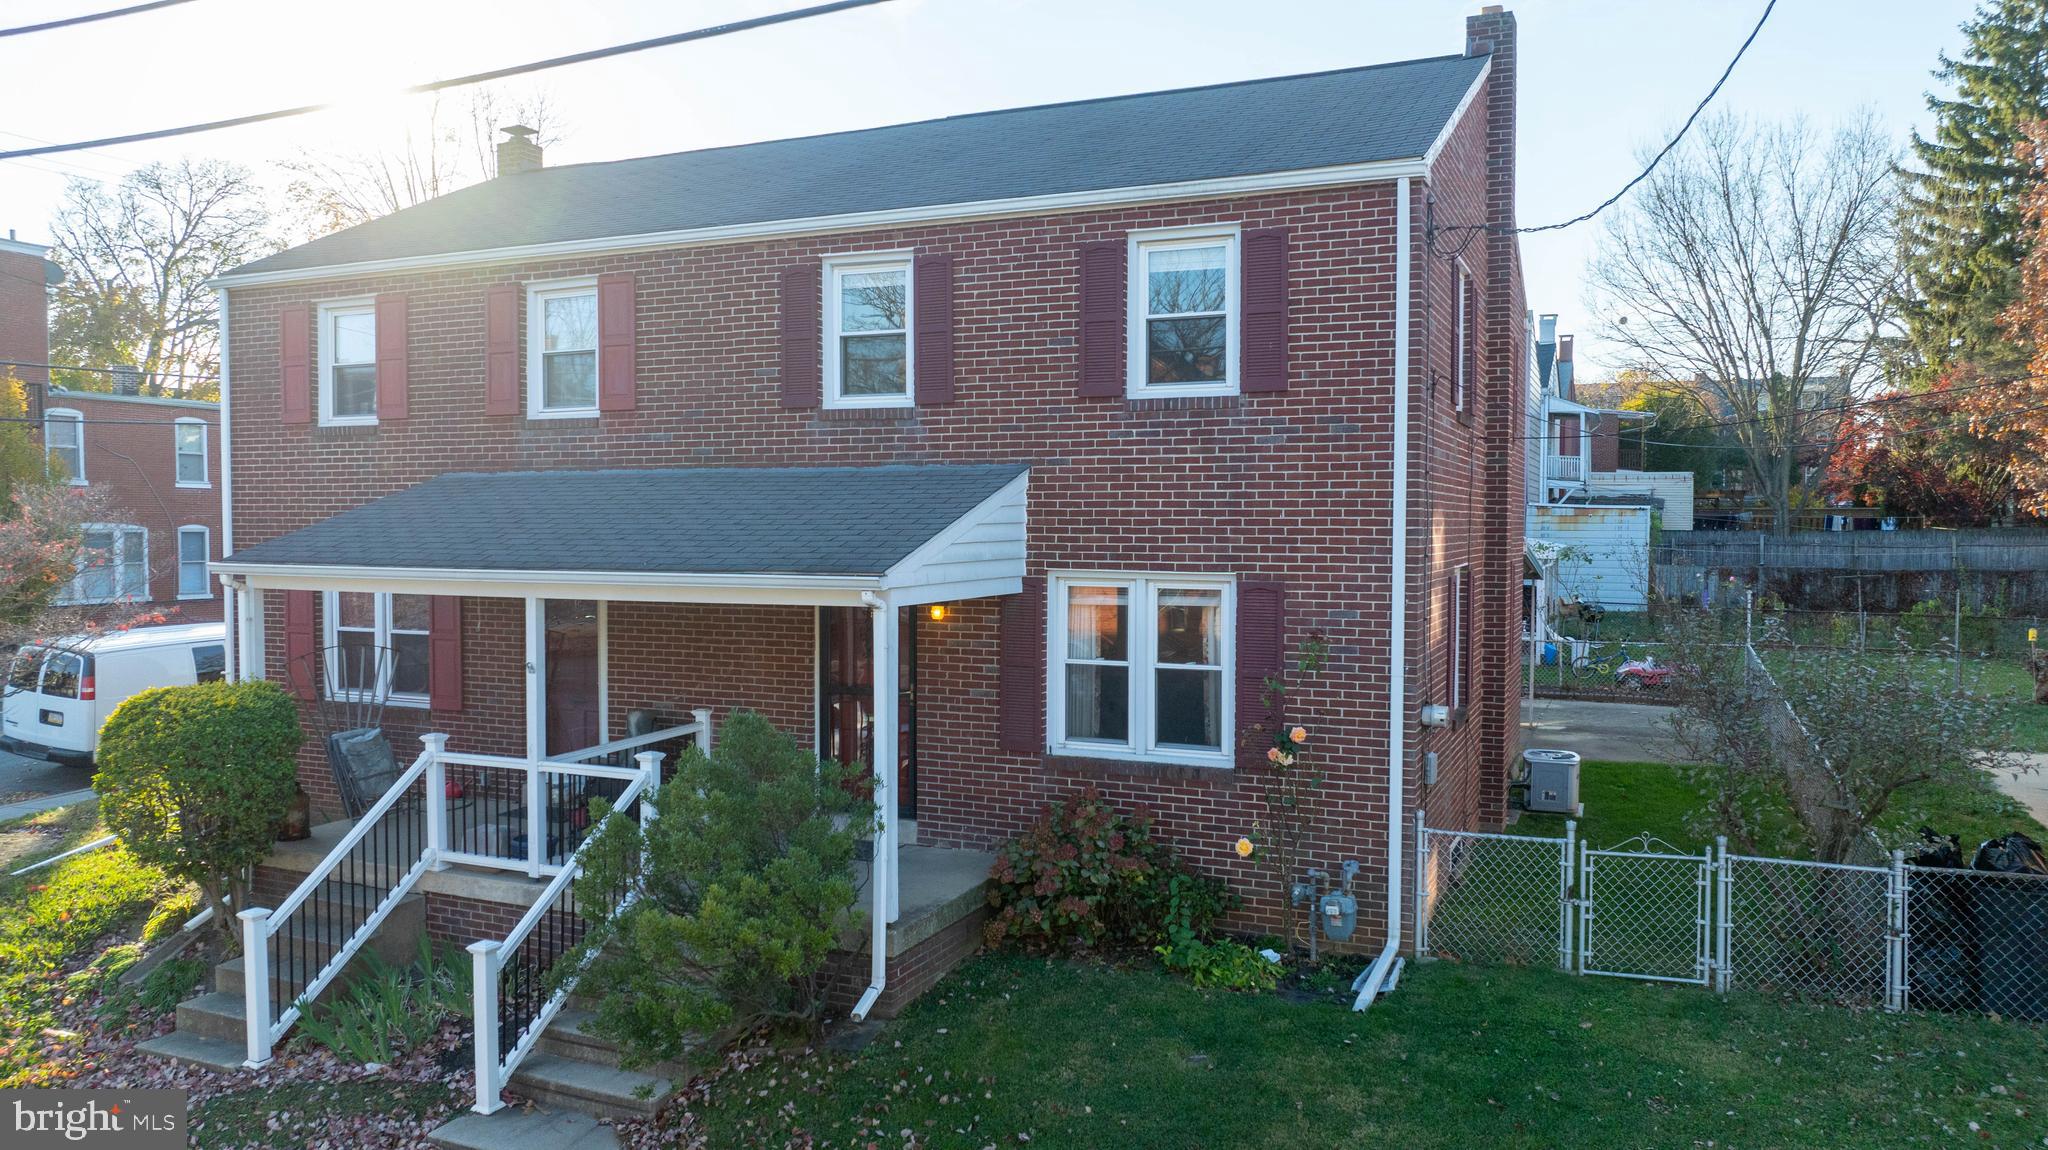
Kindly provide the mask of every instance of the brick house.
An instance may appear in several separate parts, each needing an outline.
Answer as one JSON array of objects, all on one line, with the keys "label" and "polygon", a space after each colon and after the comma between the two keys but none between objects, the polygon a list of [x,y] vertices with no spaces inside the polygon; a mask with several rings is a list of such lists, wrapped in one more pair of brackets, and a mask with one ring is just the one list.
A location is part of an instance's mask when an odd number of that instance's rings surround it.
[{"label": "brick house", "polygon": [[80,572],[59,601],[88,609],[104,605],[118,621],[178,623],[217,622],[223,618],[222,599],[208,564],[221,556],[222,518],[219,403],[143,393],[137,372],[115,368],[110,391],[76,391],[52,385],[45,365],[49,359],[47,287],[62,278],[43,247],[10,239],[0,242],[0,362],[0,369],[27,384],[30,412],[49,460],[68,481],[106,494],[106,521],[88,526],[79,558]]},{"label": "brick house", "polygon": [[[1274,721],[1307,725],[1325,782],[1308,845],[1317,866],[1360,861],[1358,944],[1393,954],[1405,919],[1404,830],[1424,803],[1437,826],[1497,826],[1517,737],[1514,639],[1520,624],[1525,309],[1514,224],[1515,26],[1496,6],[1468,19],[1463,50],[1443,57],[599,164],[549,168],[522,134],[503,144],[497,179],[248,264],[222,279],[228,588],[235,674],[284,680],[308,700],[338,689],[321,652],[391,650],[389,731],[445,734],[449,750],[535,760],[618,739],[636,711],[670,722],[749,707],[829,756],[873,763],[885,813],[874,886],[877,944],[932,852],[987,850],[1084,785],[1157,813],[1162,836],[1248,897],[1243,925],[1276,928],[1288,910],[1260,863],[1232,849],[1265,821],[1258,768]],[[306,748],[300,775],[317,808],[342,806],[320,747]],[[1319,676],[1293,671],[1311,640],[1329,649]],[[1290,681],[1285,715],[1268,712],[1266,677]],[[429,925],[463,942],[464,924],[429,905]]]}]

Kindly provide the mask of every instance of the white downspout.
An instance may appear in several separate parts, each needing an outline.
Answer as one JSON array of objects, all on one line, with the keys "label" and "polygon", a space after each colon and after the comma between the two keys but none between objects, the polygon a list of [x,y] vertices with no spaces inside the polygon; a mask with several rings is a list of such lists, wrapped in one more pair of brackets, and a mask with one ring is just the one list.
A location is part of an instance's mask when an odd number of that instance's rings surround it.
[{"label": "white downspout", "polygon": [[891,895],[897,866],[896,847],[897,828],[895,810],[898,659],[897,643],[898,621],[896,608],[875,592],[862,591],[861,600],[871,611],[873,631],[871,669],[874,686],[872,708],[874,773],[878,823],[873,842],[870,867],[871,917],[871,982],[849,1015],[854,1022],[865,1020],[886,988],[888,926],[893,912]]},{"label": "white downspout", "polygon": [[[221,537],[221,558],[226,559],[233,552],[232,481],[229,394],[230,335],[229,328],[229,299],[227,288],[216,288],[218,315],[218,377],[219,393],[218,426],[220,443]],[[224,628],[227,632],[224,644],[224,678],[236,683],[245,677],[241,646],[243,642],[240,597],[235,587],[223,576],[213,576],[222,588]]]},{"label": "white downspout", "polygon": [[1412,287],[1411,177],[1397,180],[1393,394],[1390,597],[1388,689],[1387,883],[1386,887],[1387,941],[1382,953],[1355,984],[1354,1010],[1365,1011],[1386,983],[1401,949],[1402,935],[1404,829],[1407,818],[1404,793],[1405,749],[1405,658],[1407,597],[1410,382],[1410,318]]}]

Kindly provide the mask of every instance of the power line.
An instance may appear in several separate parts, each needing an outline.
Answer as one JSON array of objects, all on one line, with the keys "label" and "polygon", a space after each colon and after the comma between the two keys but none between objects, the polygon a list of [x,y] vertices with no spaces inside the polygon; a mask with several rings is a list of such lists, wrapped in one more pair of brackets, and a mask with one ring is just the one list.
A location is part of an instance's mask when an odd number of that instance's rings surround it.
[{"label": "power line", "polygon": [[150,0],[150,2],[135,4],[127,7],[47,21],[35,24],[0,29],[0,38],[43,32],[71,26],[100,21],[171,7],[191,2],[191,0]]},{"label": "power line", "polygon": [[1447,231],[1485,231],[1497,234],[1530,234],[1566,229],[1591,220],[1616,203],[1651,175],[1661,162],[1675,149],[1725,84],[1740,61],[1757,38],[1775,7],[1776,0],[1769,0],[1757,22],[1706,95],[1701,99],[1678,131],[1650,161],[1645,168],[1615,193],[1587,212],[1562,222],[1537,226],[1505,228],[1489,224],[1452,226],[1440,230]]},{"label": "power line", "polygon": [[[424,94],[688,42],[697,41],[883,3],[888,0],[839,0],[824,4],[491,70],[418,84],[398,90],[401,95]],[[37,146],[0,152],[0,160],[13,159],[149,141],[280,120],[329,110],[343,105],[331,102],[305,105],[175,127],[69,143]]]}]

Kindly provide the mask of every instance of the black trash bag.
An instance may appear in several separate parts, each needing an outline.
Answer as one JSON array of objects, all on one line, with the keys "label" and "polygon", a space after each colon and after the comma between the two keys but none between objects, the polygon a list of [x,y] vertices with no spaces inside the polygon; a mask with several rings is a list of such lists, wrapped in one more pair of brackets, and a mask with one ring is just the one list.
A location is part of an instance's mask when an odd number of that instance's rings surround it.
[{"label": "black trash bag", "polygon": [[1927,868],[1961,869],[1964,865],[1959,836],[1955,835],[1939,836],[1931,827],[1923,826],[1918,829],[1922,844],[1917,854],[1908,860],[1911,866]]},{"label": "black trash bag", "polygon": [[2016,832],[1981,845],[1973,862],[1975,869],[2022,877],[2000,880],[1977,880],[1971,907],[1976,923],[1979,949],[1980,1009],[2011,1018],[2048,1021],[2048,857],[2030,837]]},{"label": "black trash bag", "polygon": [[2044,854],[2042,846],[2021,832],[2013,832],[2001,838],[1986,841],[1980,845],[1972,862],[1972,869],[2005,873],[2048,875],[2048,854]]}]

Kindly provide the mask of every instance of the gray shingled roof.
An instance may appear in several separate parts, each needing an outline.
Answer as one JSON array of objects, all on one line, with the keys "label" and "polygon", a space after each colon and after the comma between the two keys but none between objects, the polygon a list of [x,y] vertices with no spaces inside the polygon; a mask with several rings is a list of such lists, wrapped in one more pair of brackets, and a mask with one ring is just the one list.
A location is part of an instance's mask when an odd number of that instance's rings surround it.
[{"label": "gray shingled roof", "polygon": [[874,576],[882,573],[1027,470],[1022,464],[811,468],[719,468],[446,474],[275,539],[235,549],[232,564],[461,570]]},{"label": "gray shingled roof", "polygon": [[1239,176],[1421,157],[1432,145],[1485,64],[1486,57],[1449,56],[1329,72],[959,116],[880,128],[601,163],[564,166],[495,179],[241,266],[231,274],[281,271],[496,248]]}]

